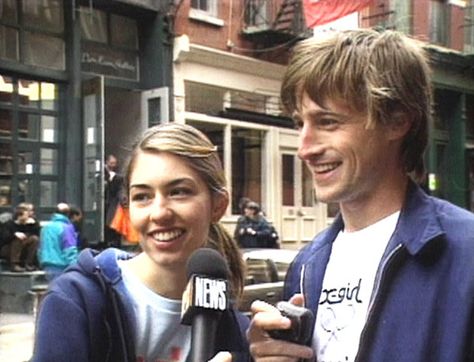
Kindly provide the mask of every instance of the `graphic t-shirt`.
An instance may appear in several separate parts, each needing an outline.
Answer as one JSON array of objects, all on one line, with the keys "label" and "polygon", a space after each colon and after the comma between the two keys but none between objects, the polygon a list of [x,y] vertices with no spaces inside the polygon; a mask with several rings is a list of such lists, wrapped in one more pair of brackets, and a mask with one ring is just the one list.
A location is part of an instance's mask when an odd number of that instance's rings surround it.
[{"label": "graphic t-shirt", "polygon": [[340,232],[334,242],[324,278],[315,325],[313,340],[313,347],[316,353],[318,362],[339,362],[354,361],[358,348],[360,335],[366,321],[369,303],[374,284],[377,269],[388,242],[395,229],[399,214],[397,212],[366,228],[353,232]]},{"label": "graphic t-shirt", "polygon": [[120,264],[125,285],[131,295],[136,318],[137,335],[135,337],[135,344],[136,348],[137,362],[185,362],[191,347],[191,329],[189,326],[181,325],[181,300],[176,300],[165,298],[155,293],[144,285],[139,279],[128,270],[125,263],[121,262]]}]

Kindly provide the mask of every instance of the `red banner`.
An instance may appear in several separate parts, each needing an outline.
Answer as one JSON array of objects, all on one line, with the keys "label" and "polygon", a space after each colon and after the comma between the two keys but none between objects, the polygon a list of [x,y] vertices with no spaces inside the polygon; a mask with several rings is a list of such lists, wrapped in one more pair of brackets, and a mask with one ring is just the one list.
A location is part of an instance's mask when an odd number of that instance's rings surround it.
[{"label": "red banner", "polygon": [[306,21],[306,25],[310,28],[328,23],[329,22],[336,20],[349,14],[360,10],[369,5],[374,1],[372,0],[303,0],[304,13]]}]

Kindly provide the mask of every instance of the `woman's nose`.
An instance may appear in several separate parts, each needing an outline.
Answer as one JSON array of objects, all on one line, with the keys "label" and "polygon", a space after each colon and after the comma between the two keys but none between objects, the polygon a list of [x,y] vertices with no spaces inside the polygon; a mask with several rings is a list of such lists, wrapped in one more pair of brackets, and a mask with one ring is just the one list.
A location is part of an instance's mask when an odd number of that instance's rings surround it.
[{"label": "woman's nose", "polygon": [[172,217],[173,213],[168,201],[163,197],[155,197],[155,199],[151,206],[150,215],[150,220],[151,220],[158,223],[164,220],[167,220]]}]

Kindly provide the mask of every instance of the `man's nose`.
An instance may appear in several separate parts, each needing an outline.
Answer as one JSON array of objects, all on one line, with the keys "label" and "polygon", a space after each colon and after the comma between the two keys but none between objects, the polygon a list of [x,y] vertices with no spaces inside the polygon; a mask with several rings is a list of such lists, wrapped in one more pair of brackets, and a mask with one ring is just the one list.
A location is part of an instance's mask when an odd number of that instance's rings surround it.
[{"label": "man's nose", "polygon": [[299,158],[303,160],[307,159],[308,157],[316,152],[316,150],[320,148],[320,144],[316,130],[312,127],[306,124],[299,130],[298,145],[298,149],[297,153]]}]

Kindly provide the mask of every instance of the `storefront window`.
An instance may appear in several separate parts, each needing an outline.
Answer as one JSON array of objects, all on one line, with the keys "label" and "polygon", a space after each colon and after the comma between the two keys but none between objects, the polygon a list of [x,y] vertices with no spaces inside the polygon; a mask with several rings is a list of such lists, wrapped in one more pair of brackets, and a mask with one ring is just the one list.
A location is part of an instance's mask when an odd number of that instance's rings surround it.
[{"label": "storefront window", "polygon": [[107,43],[107,15],[105,12],[95,9],[91,9],[87,7],[80,7],[80,14],[81,34],[83,39],[103,43]]},{"label": "storefront window", "polygon": [[0,57],[9,60],[16,61],[19,59],[18,48],[18,31],[13,28],[1,25],[0,26]]},{"label": "storefront window", "polygon": [[18,173],[21,174],[33,174],[34,170],[33,169],[34,162],[33,157],[33,153],[31,152],[25,151],[22,151],[18,152],[18,169],[19,169]]},{"label": "storefront window", "polygon": [[111,17],[111,43],[112,45],[129,49],[134,50],[138,49],[138,38],[137,25],[135,20],[130,18],[125,17],[112,14]]},{"label": "storefront window", "polygon": [[0,109],[0,137],[11,137],[12,131],[12,112],[8,110],[6,110]]},{"label": "storefront window", "polygon": [[23,0],[23,8],[22,6],[23,14],[23,22],[30,27],[38,28],[38,29],[60,34],[64,29],[62,0],[47,0],[37,1]]},{"label": "storefront window", "polygon": [[41,181],[40,186],[40,204],[45,207],[55,207],[58,201],[57,199],[58,197],[58,189],[57,182],[55,181]]},{"label": "storefront window", "polygon": [[43,148],[41,149],[40,160],[40,173],[43,175],[55,175],[57,174],[57,170],[58,160],[57,150],[53,149],[49,149]]},{"label": "storefront window", "polygon": [[0,19],[2,22],[9,23],[13,23],[13,24],[17,22],[17,4],[16,0],[4,0],[0,1]]},{"label": "storefront window", "polygon": [[22,112],[19,113],[18,139],[24,139],[39,140],[40,122],[40,115]]},{"label": "storefront window", "polygon": [[42,82],[41,85],[40,91],[41,107],[43,109],[53,110],[57,110],[58,106],[58,86],[55,84]]},{"label": "storefront window", "polygon": [[[64,42],[62,39],[38,33],[25,32],[24,60],[26,64],[61,70],[65,70],[65,55]],[[48,48],[48,52],[44,50]]]},{"label": "storefront window", "polygon": [[56,117],[48,116],[42,116],[41,121],[41,141],[44,142],[56,143],[58,141],[57,136],[56,127],[57,121]]}]

